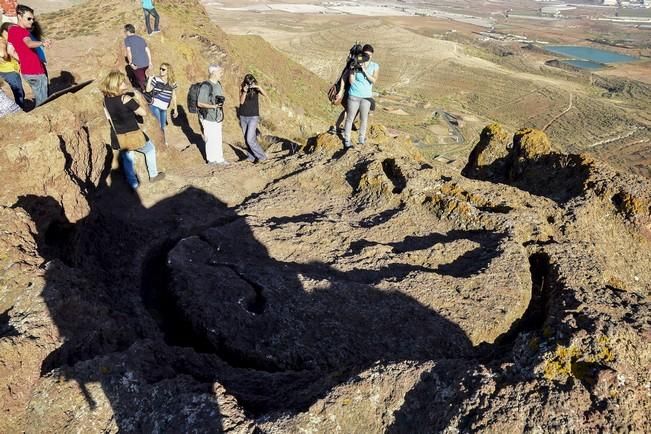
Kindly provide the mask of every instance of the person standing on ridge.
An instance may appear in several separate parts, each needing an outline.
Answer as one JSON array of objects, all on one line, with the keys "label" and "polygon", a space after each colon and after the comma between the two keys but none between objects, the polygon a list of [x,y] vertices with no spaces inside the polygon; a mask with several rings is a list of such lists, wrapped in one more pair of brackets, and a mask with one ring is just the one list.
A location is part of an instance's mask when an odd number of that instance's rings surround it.
[{"label": "person standing on ridge", "polygon": [[167,139],[165,135],[165,129],[167,122],[167,111],[171,106],[171,115],[173,119],[177,117],[176,109],[177,105],[176,96],[176,90],[177,86],[173,69],[169,63],[162,63],[160,67],[160,73],[158,76],[152,75],[149,79],[146,88],[146,92],[150,92],[152,96],[150,107],[152,113],[159,123],[165,137],[165,145],[167,145]]},{"label": "person standing on ridge", "polygon": [[23,4],[17,6],[16,10],[18,18],[18,24],[10,27],[8,31],[8,42],[12,44],[20,62],[20,71],[23,77],[31,87],[34,99],[35,107],[39,105],[48,98],[48,81],[46,73],[41,60],[36,50],[38,47],[50,47],[50,42],[47,38],[40,41],[34,41],[30,32],[35,19],[33,9]]},{"label": "person standing on ridge", "polygon": [[18,3],[17,0],[0,0],[0,8],[2,16],[1,23],[7,23],[5,22],[16,24],[18,23],[17,15],[16,11]]},{"label": "person standing on ridge", "polygon": [[136,99],[129,92],[129,86],[125,75],[119,71],[111,71],[102,81],[99,86],[100,90],[104,95],[104,106],[107,117],[122,149],[121,157],[125,176],[128,183],[134,191],[139,187],[139,181],[135,173],[134,151],[128,149],[135,149],[135,151],[144,155],[150,182],[157,182],[166,176],[157,170],[156,151],[154,143],[146,137],[140,129],[136,116],[143,117],[147,115],[146,109],[140,106]]},{"label": "person standing on ridge", "polygon": [[4,79],[10,87],[13,93],[14,100],[19,107],[24,108],[24,99],[25,95],[20,74],[20,67],[16,59],[17,55],[13,49],[13,47],[10,48],[7,41],[8,35],[8,28],[14,24],[8,22],[1,24],[0,31],[0,77]]},{"label": "person standing on ridge", "polygon": [[259,120],[259,95],[267,97],[266,93],[257,83],[257,81],[252,74],[246,74],[241,85],[240,94],[240,104],[238,112],[240,123],[244,136],[245,142],[248,148],[247,153],[247,161],[254,162],[266,161],[267,157],[257,140],[257,127]]},{"label": "person standing on ridge", "polygon": [[369,58],[360,64],[359,67],[351,69],[348,78],[350,85],[344,134],[344,147],[348,148],[352,147],[350,137],[353,123],[358,111],[360,114],[360,122],[358,143],[362,145],[365,143],[365,137],[369,113],[371,109],[372,90],[373,84],[377,81],[379,72],[379,65],[371,60],[374,50],[371,45],[367,44],[362,48],[363,54]]},{"label": "person standing on ridge", "polygon": [[[141,4],[143,9],[145,23],[148,35],[160,32],[159,27],[160,17],[155,8],[154,4],[154,0],[141,0]],[[152,32],[150,20],[151,22],[151,17],[154,17],[154,27]]]},{"label": "person standing on ridge", "polygon": [[200,88],[197,102],[197,106],[199,110],[199,116],[203,129],[205,141],[205,152],[207,163],[212,164],[227,165],[228,163],[224,158],[223,154],[222,139],[223,107],[224,99],[222,86],[220,80],[223,75],[223,68],[219,65],[213,64],[208,67],[209,78],[208,81],[203,83]]},{"label": "person standing on ridge", "polygon": [[125,53],[129,66],[133,72],[138,87],[141,92],[144,92],[147,80],[147,70],[152,67],[152,60],[150,50],[145,40],[141,37],[135,34],[135,28],[132,24],[128,24],[123,27],[126,35],[124,41]]}]

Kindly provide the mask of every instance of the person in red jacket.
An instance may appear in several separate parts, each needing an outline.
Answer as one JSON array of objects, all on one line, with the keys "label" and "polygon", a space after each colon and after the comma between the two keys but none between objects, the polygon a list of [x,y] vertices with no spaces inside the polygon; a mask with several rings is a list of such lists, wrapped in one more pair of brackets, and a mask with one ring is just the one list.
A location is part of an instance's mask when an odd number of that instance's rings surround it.
[{"label": "person in red jacket", "polygon": [[20,71],[23,78],[30,85],[36,107],[48,98],[48,81],[45,69],[36,50],[39,47],[50,47],[50,42],[47,38],[40,41],[33,40],[30,31],[35,19],[33,9],[23,4],[17,6],[16,10],[18,18],[18,24],[10,27],[8,33],[8,42],[12,44],[20,62]]}]

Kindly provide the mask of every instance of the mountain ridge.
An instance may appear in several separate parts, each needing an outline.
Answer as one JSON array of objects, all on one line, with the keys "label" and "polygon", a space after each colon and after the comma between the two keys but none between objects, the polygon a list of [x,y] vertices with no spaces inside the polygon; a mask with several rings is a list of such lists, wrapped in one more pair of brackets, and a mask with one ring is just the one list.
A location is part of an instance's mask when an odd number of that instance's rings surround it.
[{"label": "mountain ridge", "polygon": [[[176,130],[180,145],[157,146],[167,179],[130,193],[117,168],[95,83],[1,124],[0,169],[12,174],[0,196],[0,268],[0,364],[1,432],[152,432],[223,431],[244,432],[364,432],[542,431],[649,430],[648,366],[651,361],[651,266],[651,186],[645,178],[617,171],[590,156],[559,153],[543,132],[526,128],[511,134],[498,124],[485,127],[462,175],[454,167],[426,159],[406,136],[373,123],[365,144],[344,152],[338,137],[324,133],[319,102],[301,109],[304,97],[320,95],[322,81],[298,70],[312,95],[291,95],[273,103],[279,117],[271,117],[270,161],[259,165],[236,163],[222,169],[203,165],[198,151]],[[281,94],[289,92],[269,68],[237,50],[256,48],[255,39],[232,41],[209,22],[197,1],[160,2],[164,37],[175,43],[151,42],[186,73],[188,82],[202,78],[195,59],[206,53],[226,64],[228,97],[233,102],[234,78],[254,64]],[[132,1],[122,1],[112,8],[114,32],[128,19],[141,18]],[[120,65],[117,36],[114,53],[79,64],[79,72]],[[227,113],[226,142],[236,148],[237,126]],[[63,48],[95,35],[56,40]],[[66,16],[71,20],[84,10],[82,6]],[[107,5],[90,2],[99,12]]]}]

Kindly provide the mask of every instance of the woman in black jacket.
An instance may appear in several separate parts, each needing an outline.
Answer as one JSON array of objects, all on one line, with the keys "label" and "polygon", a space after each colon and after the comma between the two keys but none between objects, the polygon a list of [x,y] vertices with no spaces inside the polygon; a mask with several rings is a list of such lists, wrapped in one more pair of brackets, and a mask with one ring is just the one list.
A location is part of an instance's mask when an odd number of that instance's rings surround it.
[{"label": "woman in black jacket", "polygon": [[158,171],[156,161],[156,150],[154,144],[144,134],[140,129],[136,116],[147,117],[147,110],[139,105],[137,101],[128,93],[129,87],[126,76],[121,71],[111,71],[108,75],[100,84],[100,89],[104,95],[104,105],[112,127],[116,135],[121,148],[125,152],[121,154],[125,176],[129,184],[134,190],[138,188],[139,182],[135,172],[133,150],[144,155],[150,182],[154,182],[164,178],[164,173]]}]

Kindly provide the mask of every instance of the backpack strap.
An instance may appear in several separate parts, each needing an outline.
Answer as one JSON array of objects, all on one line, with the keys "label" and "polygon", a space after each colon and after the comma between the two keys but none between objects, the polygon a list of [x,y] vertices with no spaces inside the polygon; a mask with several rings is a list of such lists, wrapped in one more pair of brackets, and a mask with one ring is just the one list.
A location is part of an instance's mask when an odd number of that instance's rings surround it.
[{"label": "backpack strap", "polygon": [[112,119],[108,110],[105,103],[105,97],[102,103],[103,103],[103,105],[104,113],[112,128],[114,133],[117,135]]}]

